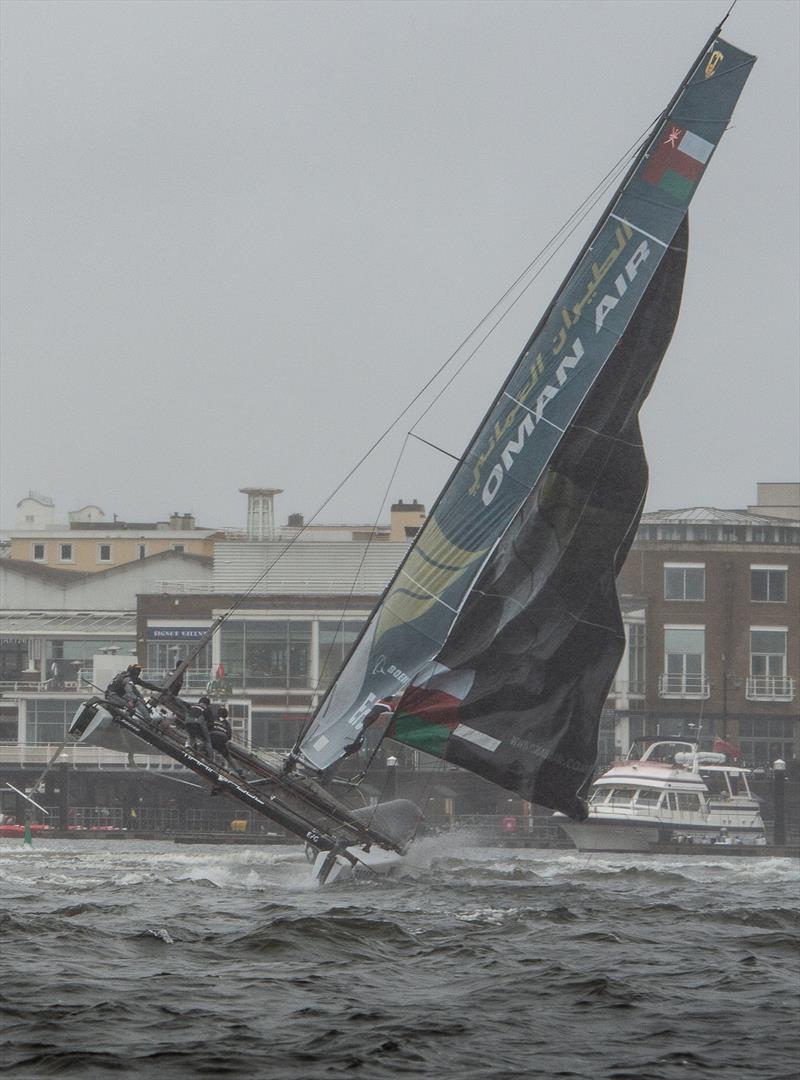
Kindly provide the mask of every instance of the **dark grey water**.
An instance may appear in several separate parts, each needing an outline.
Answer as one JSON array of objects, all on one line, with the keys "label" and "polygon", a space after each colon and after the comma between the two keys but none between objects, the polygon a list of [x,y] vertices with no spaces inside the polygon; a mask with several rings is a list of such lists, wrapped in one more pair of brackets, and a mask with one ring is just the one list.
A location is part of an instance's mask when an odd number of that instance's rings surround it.
[{"label": "dark grey water", "polygon": [[5,1011],[0,1071],[15,1077],[183,1077],[213,1075],[288,1078],[423,1076],[456,1080],[518,1077],[689,1080],[702,1076],[794,1080],[797,1073],[798,867],[788,860],[680,857],[588,856],[570,852],[510,851],[466,847],[451,838],[421,842],[415,864],[401,881],[365,881],[321,890],[308,886],[306,862],[298,849],[181,847],[161,843],[37,841],[29,851],[18,841],[2,841],[1,980]]}]

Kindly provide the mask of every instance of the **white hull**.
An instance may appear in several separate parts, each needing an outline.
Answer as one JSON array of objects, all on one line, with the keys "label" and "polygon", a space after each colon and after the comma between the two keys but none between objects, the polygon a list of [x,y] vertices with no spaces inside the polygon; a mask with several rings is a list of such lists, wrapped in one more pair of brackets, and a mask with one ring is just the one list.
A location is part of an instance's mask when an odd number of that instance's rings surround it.
[{"label": "white hull", "polygon": [[641,852],[649,850],[659,840],[659,830],[653,827],[641,826],[633,826],[622,828],[616,823],[606,825],[588,822],[575,822],[567,819],[559,820],[558,824],[580,851],[598,851]]},{"label": "white hull", "polygon": [[601,820],[590,816],[586,821],[578,822],[557,815],[558,824],[579,850],[593,852],[646,852],[659,843],[687,843],[712,846],[721,845],[763,846],[767,841],[761,828],[744,829],[727,828],[705,823],[672,822],[649,823],[618,817],[612,820]]},{"label": "white hull", "polygon": [[368,852],[359,847],[350,847],[348,851],[359,863],[355,867],[344,855],[337,855],[325,874],[326,865],[330,852],[320,850],[313,862],[311,870],[312,880],[322,884],[330,884],[337,880],[341,881],[351,877],[354,873],[386,875],[396,871],[405,861],[405,856],[396,852],[374,847]]}]

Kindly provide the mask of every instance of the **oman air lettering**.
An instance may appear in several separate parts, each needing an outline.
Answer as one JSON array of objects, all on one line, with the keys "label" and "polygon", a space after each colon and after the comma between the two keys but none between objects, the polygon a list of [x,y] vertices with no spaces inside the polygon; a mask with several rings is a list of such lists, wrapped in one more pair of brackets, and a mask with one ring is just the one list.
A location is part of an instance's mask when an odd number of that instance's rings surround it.
[{"label": "oman air lettering", "polygon": [[595,332],[600,332],[608,314],[615,309],[628,289],[628,283],[632,283],[637,275],[639,267],[650,256],[650,247],[645,239],[636,249],[626,264],[624,275],[620,274],[614,281],[617,295],[607,293],[600,299],[595,308]]},{"label": "oman air lettering", "polygon": [[[515,434],[505,442],[500,452],[500,461],[494,465],[482,488],[482,503],[488,507],[496,496],[506,476],[511,470],[537,425],[543,420],[547,407],[569,380],[571,373],[584,358],[584,347],[580,337],[575,337],[571,345],[571,351],[560,359],[553,382],[545,385],[537,396],[534,407],[530,407],[517,427]],[[602,330],[607,317],[618,305],[639,273],[639,269],[652,254],[647,240],[643,240],[633,252],[624,267],[624,272],[612,279],[614,292],[605,293],[596,303],[594,314],[595,335]]]}]

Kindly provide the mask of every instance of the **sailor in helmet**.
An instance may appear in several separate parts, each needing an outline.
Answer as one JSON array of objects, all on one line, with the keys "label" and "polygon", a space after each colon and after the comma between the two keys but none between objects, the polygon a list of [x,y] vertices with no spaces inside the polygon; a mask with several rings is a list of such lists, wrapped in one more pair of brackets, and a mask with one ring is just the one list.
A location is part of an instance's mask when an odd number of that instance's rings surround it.
[{"label": "sailor in helmet", "polygon": [[160,691],[160,687],[142,679],[142,665],[137,661],[128,666],[125,670],[116,674],[106,689],[105,696],[110,703],[121,706],[133,711],[138,703],[144,701],[144,697],[139,688],[141,687],[155,691]]}]

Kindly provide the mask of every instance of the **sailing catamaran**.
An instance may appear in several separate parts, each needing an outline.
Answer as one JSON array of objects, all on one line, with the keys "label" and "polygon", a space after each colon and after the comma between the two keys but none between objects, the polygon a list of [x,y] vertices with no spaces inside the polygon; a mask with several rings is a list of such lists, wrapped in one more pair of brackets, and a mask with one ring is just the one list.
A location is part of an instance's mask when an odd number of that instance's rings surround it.
[{"label": "sailing catamaran", "polygon": [[580,820],[586,817],[585,795],[595,766],[600,712],[623,651],[624,633],[615,584],[643,509],[648,472],[637,418],[674,330],[681,299],[688,244],[688,205],[726,128],[755,58],[720,39],[718,26],[646,137],[614,195],[490,407],[348,657],[291,754],[277,766],[239,746],[232,749],[244,779],[185,749],[172,728],[158,728],[148,710],[127,711],[96,699],[81,707],[71,729],[81,740],[129,746],[131,739],[183,762],[219,790],[298,834],[320,852],[313,871],[321,883],[358,864],[390,864],[401,858],[416,830],[421,811],[405,799],[351,812],[316,780],[348,755],[382,701],[394,704],[386,736],[464,768],[531,801]]}]

